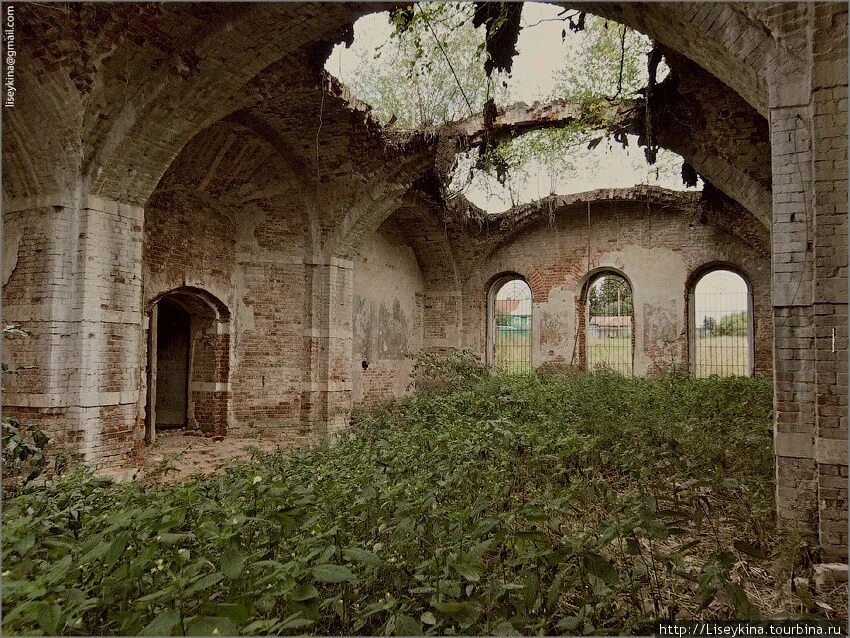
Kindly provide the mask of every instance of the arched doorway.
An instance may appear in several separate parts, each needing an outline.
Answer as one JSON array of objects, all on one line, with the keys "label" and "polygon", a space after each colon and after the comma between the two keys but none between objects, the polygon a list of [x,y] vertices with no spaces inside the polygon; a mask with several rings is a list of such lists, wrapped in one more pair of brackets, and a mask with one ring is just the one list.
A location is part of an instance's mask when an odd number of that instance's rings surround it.
[{"label": "arched doorway", "polygon": [[748,281],[740,274],[729,268],[715,267],[700,272],[689,290],[689,348],[692,372],[696,377],[723,376],[751,376],[753,371],[752,296]]},{"label": "arched doorway", "polygon": [[584,312],[583,341],[582,339],[584,365],[586,370],[607,369],[626,375],[633,375],[634,331],[634,313],[632,287],[624,276],[612,271],[602,271],[589,278],[585,286],[582,297],[582,308]]},{"label": "arched doorway", "polygon": [[500,373],[509,374],[519,374],[532,372],[532,294],[528,283],[521,277],[514,275],[506,275],[497,279],[491,287],[488,302],[488,360],[491,366]]},{"label": "arched doorway", "polygon": [[221,436],[226,433],[229,402],[229,330],[230,314],[223,303],[205,291],[186,287],[156,297],[149,306],[149,317],[146,418],[145,441],[152,444],[158,431],[173,429],[197,430],[208,436]]}]

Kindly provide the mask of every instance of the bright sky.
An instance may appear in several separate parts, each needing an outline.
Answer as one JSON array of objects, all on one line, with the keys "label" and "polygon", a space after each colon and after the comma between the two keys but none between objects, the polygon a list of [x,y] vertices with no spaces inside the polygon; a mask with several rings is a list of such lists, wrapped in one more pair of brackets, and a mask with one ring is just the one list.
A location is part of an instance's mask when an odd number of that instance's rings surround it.
[{"label": "bright sky", "polygon": [[[496,213],[509,209],[515,204],[527,203],[555,193],[564,195],[602,188],[623,188],[641,184],[655,185],[674,190],[686,190],[680,176],[681,158],[660,148],[656,165],[650,167],[645,160],[643,150],[637,147],[636,138],[631,137],[629,148],[624,149],[618,144],[604,142],[591,151],[581,150],[581,160],[573,170],[555,179],[547,167],[531,160],[527,166],[529,180],[511,184],[514,190],[513,202],[509,187],[500,185],[493,177],[479,171],[462,192],[470,201],[488,212]],[[570,32],[562,42],[561,33],[565,23],[555,19],[562,8],[547,4],[525,3],[521,23],[528,28],[521,29],[517,45],[518,55],[514,58],[512,75],[508,81],[509,99],[530,104],[537,100],[547,100],[555,88],[556,73],[565,59],[579,47],[584,34]],[[354,24],[354,43],[348,50],[337,44],[324,67],[344,83],[350,82],[362,52],[372,51],[388,40],[393,29],[388,20],[388,14],[384,12],[363,17]],[[452,186],[459,187],[466,172],[461,167]]]},{"label": "bright sky", "polygon": [[748,292],[746,283],[743,278],[734,272],[723,270],[719,270],[708,273],[698,281],[695,292],[695,324],[700,327],[706,317],[712,317],[718,321],[724,316],[747,311],[748,303]]},{"label": "bright sky", "polygon": [[519,300],[520,302],[516,310],[521,314],[531,314],[531,292],[528,284],[521,280],[517,279],[510,281],[502,286],[497,292],[496,297],[497,301],[502,300]]}]

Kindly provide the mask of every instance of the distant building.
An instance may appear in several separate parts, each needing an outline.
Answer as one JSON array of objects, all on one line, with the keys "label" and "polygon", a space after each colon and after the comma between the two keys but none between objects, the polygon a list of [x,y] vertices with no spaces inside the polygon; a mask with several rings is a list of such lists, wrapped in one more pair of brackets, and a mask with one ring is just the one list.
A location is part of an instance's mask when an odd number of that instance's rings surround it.
[{"label": "distant building", "polygon": [[624,336],[630,333],[632,326],[632,318],[630,315],[620,316],[603,316],[591,317],[589,321],[589,337],[613,337]]},{"label": "distant building", "polygon": [[530,313],[527,307],[529,304],[528,300],[512,299],[497,299],[495,303],[495,307],[498,326],[503,329],[524,330],[530,329]]}]

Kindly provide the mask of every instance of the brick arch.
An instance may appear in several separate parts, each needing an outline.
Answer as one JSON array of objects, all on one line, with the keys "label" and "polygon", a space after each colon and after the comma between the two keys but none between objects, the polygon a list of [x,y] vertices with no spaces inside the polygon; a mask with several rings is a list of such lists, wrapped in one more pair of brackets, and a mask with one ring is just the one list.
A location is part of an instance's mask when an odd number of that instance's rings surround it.
[{"label": "brick arch", "polygon": [[453,247],[444,229],[436,209],[421,202],[412,202],[396,209],[388,219],[393,221],[404,230],[406,238],[415,252],[426,286],[436,289],[458,289],[460,282]]},{"label": "brick arch", "polygon": [[534,365],[533,355],[534,351],[534,305],[538,298],[535,294],[533,279],[513,270],[504,270],[489,278],[485,287],[486,295],[484,306],[486,313],[484,324],[486,333],[485,358],[487,365],[495,367],[496,363],[496,354],[495,350],[496,340],[496,299],[499,292],[505,285],[513,281],[521,281],[525,283],[529,290],[531,306],[531,325],[528,349],[529,366],[533,371]]},{"label": "brick arch", "polygon": [[156,349],[158,304],[164,300],[173,302],[187,313],[190,319],[189,343],[187,429],[198,430],[207,436],[222,436],[226,434],[230,404],[230,310],[219,298],[206,290],[196,287],[182,286],[150,297],[146,304],[146,314],[150,321],[147,363],[146,438],[151,442],[155,436],[157,353]]},{"label": "brick arch", "polygon": [[[324,61],[323,54],[334,41],[343,39],[351,24],[369,10],[367,5],[316,5],[305,3],[264,4],[260,3],[235,3],[209,7],[167,8],[150,40],[127,48],[139,51],[140,63],[105,65],[98,77],[100,85],[90,102],[105,105],[101,118],[90,116],[86,133],[88,150],[82,171],[92,193],[136,204],[143,204],[180,150],[198,131],[262,98],[245,87],[266,69],[296,51],[308,51],[307,62],[318,71]],[[190,33],[179,46],[167,37],[171,21],[185,22]],[[131,85],[136,93],[127,96],[126,85]],[[142,33],[149,31],[149,27],[138,25]],[[150,65],[151,56],[158,61]],[[114,100],[113,94],[125,99]],[[200,20],[194,13],[205,15]]]},{"label": "brick arch", "polygon": [[769,92],[781,83],[787,88],[806,81],[805,65],[794,48],[789,48],[787,41],[774,39],[770,27],[758,11],[733,3],[616,3],[592,2],[583,4],[562,3],[624,24],[671,48],[695,62],[734,90],[764,116],[768,113]]},{"label": "brick arch", "polygon": [[629,188],[601,189],[566,195],[551,195],[539,200],[517,206],[505,212],[489,216],[489,223],[493,226],[505,228],[505,232],[495,235],[496,239],[490,243],[484,258],[488,258],[502,247],[514,241],[517,236],[541,222],[547,219],[551,216],[570,215],[585,216],[588,204],[593,212],[598,212],[596,204],[606,205],[614,203],[630,203],[653,206],[678,207],[684,210],[695,209],[701,193],[689,191],[674,191],[654,186],[639,185]]},{"label": "brick arch", "polygon": [[[80,94],[69,78],[60,71],[38,73],[29,62],[19,59],[17,70],[17,94],[15,108],[4,108],[3,145],[2,159],[3,167],[3,194],[5,198],[23,200],[31,197],[57,194],[73,190],[79,171],[79,153],[73,152],[81,146],[78,134],[81,118]],[[26,4],[14,6],[22,10]],[[50,121],[50,125],[45,126],[45,121]]]},{"label": "brick arch", "polygon": [[433,159],[428,155],[411,152],[394,165],[388,162],[386,171],[379,172],[375,175],[355,193],[353,202],[346,211],[344,216],[327,242],[324,250],[326,254],[350,259],[362,242],[374,233],[387,218],[397,209],[413,184],[430,165]]}]

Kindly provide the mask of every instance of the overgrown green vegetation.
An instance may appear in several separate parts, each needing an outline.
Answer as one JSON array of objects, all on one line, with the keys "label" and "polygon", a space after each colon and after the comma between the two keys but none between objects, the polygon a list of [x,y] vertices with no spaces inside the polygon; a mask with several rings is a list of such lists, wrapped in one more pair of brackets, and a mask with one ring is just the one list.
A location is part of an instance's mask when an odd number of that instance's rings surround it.
[{"label": "overgrown green vegetation", "polygon": [[[49,441],[47,434],[34,424],[22,424],[18,418],[3,414],[0,424],[2,428],[2,488],[4,493],[9,494],[20,488],[41,475],[46,461],[45,450]],[[18,324],[3,325],[3,341],[17,337],[27,338],[31,335]],[[16,366],[8,366],[4,360],[0,377],[4,383],[7,376],[18,374],[20,368]]]},{"label": "overgrown green vegetation", "polygon": [[32,488],[4,503],[3,628],[6,633],[89,634],[434,634],[633,633],[647,631],[658,617],[746,617],[764,614],[750,593],[778,545],[773,520],[771,389],[768,382],[741,378],[700,380],[632,379],[604,373],[494,378],[462,357],[448,364],[431,355],[418,372],[436,382],[418,387],[449,386],[356,414],[354,428],[334,445],[270,455],[230,466],[224,474],[172,484],[111,484],[81,471]]}]

